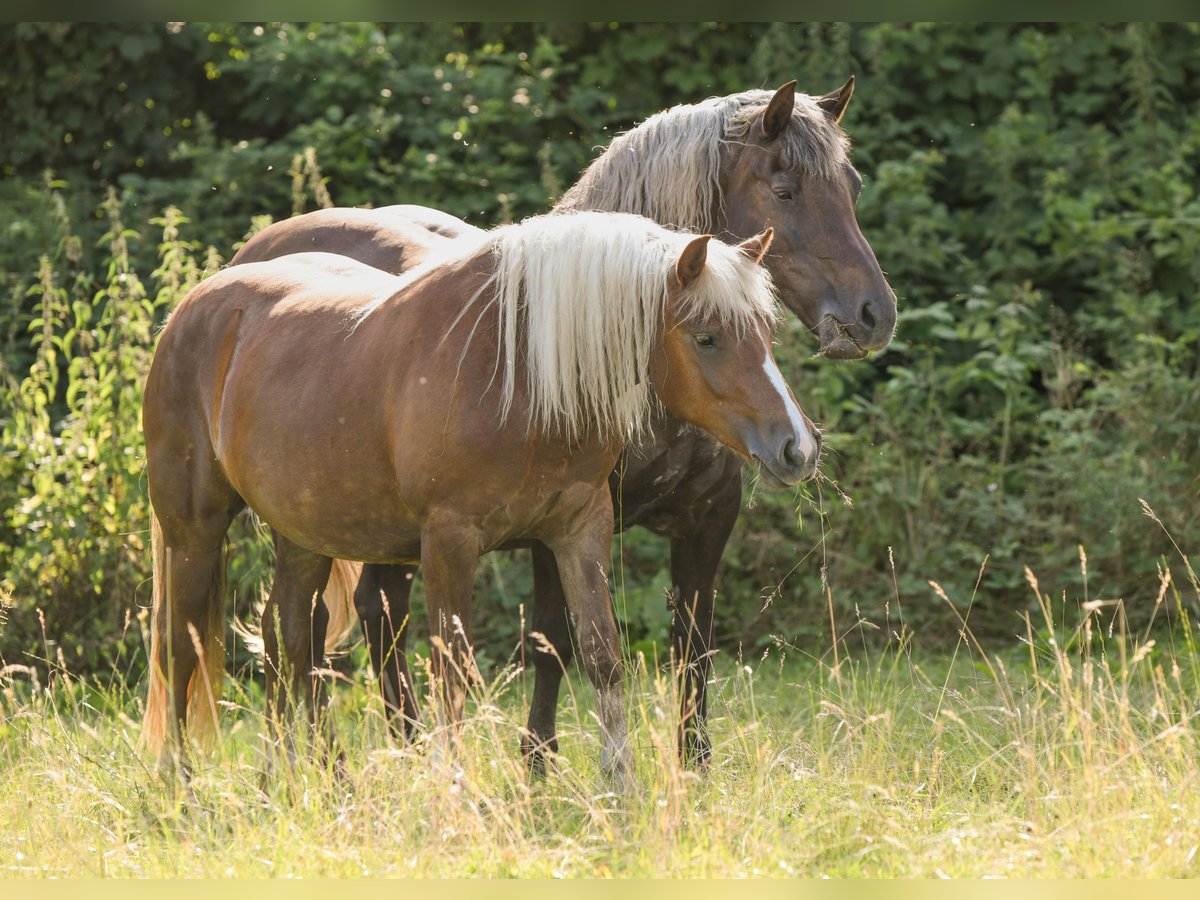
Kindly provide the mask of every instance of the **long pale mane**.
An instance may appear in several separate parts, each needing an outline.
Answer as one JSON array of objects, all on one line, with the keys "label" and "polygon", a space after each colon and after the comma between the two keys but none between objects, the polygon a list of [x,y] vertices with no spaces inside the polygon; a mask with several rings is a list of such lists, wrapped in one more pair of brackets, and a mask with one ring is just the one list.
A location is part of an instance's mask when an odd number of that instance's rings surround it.
[{"label": "long pale mane", "polygon": [[[744,140],[755,120],[764,112],[774,93],[766,90],[754,90],[677,106],[655,114],[630,131],[618,136],[559,200],[555,210],[605,210],[635,213],[675,227],[706,231],[713,230],[712,213],[721,205],[720,166],[727,144]],[[808,95],[797,93],[791,122],[778,138],[783,164],[827,179],[834,176],[848,158],[849,140],[844,131]]]},{"label": "long pale mane", "polygon": [[[670,276],[683,249],[695,235],[670,231],[642,217],[615,213],[579,212],[540,216],[494,230],[487,243],[495,263],[495,272],[475,297],[490,297],[498,312],[501,335],[498,364],[502,372],[502,415],[511,413],[520,368],[524,368],[530,403],[530,426],[556,431],[572,442],[587,432],[631,438],[643,431],[653,401],[648,372],[651,351],[664,323]],[[680,299],[681,318],[712,317],[740,332],[763,320],[773,324],[778,314],[774,289],[767,271],[730,245],[712,239],[704,269]]]}]

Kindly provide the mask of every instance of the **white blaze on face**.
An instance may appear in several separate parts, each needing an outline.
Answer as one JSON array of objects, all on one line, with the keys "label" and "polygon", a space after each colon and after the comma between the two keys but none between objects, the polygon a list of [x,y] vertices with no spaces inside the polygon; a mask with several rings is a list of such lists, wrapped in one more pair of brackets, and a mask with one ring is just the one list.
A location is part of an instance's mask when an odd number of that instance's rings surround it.
[{"label": "white blaze on face", "polygon": [[816,442],[800,410],[796,404],[768,347],[763,364],[763,370],[778,394],[786,409],[795,437],[797,451],[806,459],[814,459],[818,451]]}]

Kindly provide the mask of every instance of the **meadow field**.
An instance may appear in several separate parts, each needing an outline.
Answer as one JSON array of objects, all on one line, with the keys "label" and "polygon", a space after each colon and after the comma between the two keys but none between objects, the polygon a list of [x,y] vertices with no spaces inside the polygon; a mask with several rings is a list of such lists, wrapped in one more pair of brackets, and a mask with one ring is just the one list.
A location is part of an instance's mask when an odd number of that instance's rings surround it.
[{"label": "meadow field", "polygon": [[350,656],[351,677],[334,673],[332,714],[346,762],[343,772],[307,756],[264,777],[262,697],[257,681],[230,680],[217,746],[196,757],[194,777],[185,789],[137,748],[142,697],[115,668],[108,678],[77,679],[53,665],[46,684],[31,669],[9,666],[0,690],[0,872],[9,877],[695,876],[706,877],[1184,877],[1196,874],[1200,837],[1200,759],[1196,721],[1200,676],[1193,626],[1179,603],[1198,588],[1191,572],[1177,583],[1163,570],[1157,603],[1175,610],[1174,626],[1148,634],[1129,634],[1120,603],[1077,599],[1082,624],[1066,631],[1057,622],[1061,602],[1030,579],[1041,612],[1006,646],[981,648],[967,626],[949,650],[924,650],[891,608],[840,626],[839,639],[800,648],[779,643],[752,659],[721,654],[712,686],[713,763],[707,773],[682,769],[675,754],[675,690],[669,667],[631,659],[629,704],[638,769],[633,792],[618,796],[598,770],[599,730],[591,710],[592,690],[576,669],[565,683],[560,756],[545,780],[528,776],[517,748],[532,682],[517,666],[499,666],[473,696],[458,744],[427,734],[410,747],[391,740],[358,647]]}]

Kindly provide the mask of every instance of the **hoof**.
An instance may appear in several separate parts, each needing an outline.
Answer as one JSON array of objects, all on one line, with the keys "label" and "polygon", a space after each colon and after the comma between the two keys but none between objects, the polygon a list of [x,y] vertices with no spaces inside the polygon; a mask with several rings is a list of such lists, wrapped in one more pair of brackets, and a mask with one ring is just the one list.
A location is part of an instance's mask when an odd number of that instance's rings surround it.
[{"label": "hoof", "polygon": [[521,749],[528,770],[534,778],[545,778],[552,767],[552,758],[558,754],[558,746],[556,738],[551,738],[548,742],[537,741],[531,738],[522,738]]}]

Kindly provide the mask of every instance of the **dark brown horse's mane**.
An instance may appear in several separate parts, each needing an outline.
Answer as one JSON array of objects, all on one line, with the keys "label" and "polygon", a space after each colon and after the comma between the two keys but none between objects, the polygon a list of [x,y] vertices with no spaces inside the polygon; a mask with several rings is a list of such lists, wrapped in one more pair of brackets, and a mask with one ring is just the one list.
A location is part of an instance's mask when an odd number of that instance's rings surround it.
[{"label": "dark brown horse's mane", "polygon": [[[744,140],[752,124],[760,117],[774,95],[771,91],[755,90],[676,106],[650,117],[632,130],[617,137],[562,197],[554,209],[562,211],[587,209],[631,211],[680,228],[704,231],[712,230],[711,213],[720,198],[719,176],[724,145]],[[850,141],[843,129],[821,109],[813,97],[797,93],[790,125],[778,137],[783,164],[825,178],[834,178],[848,159]]]}]

